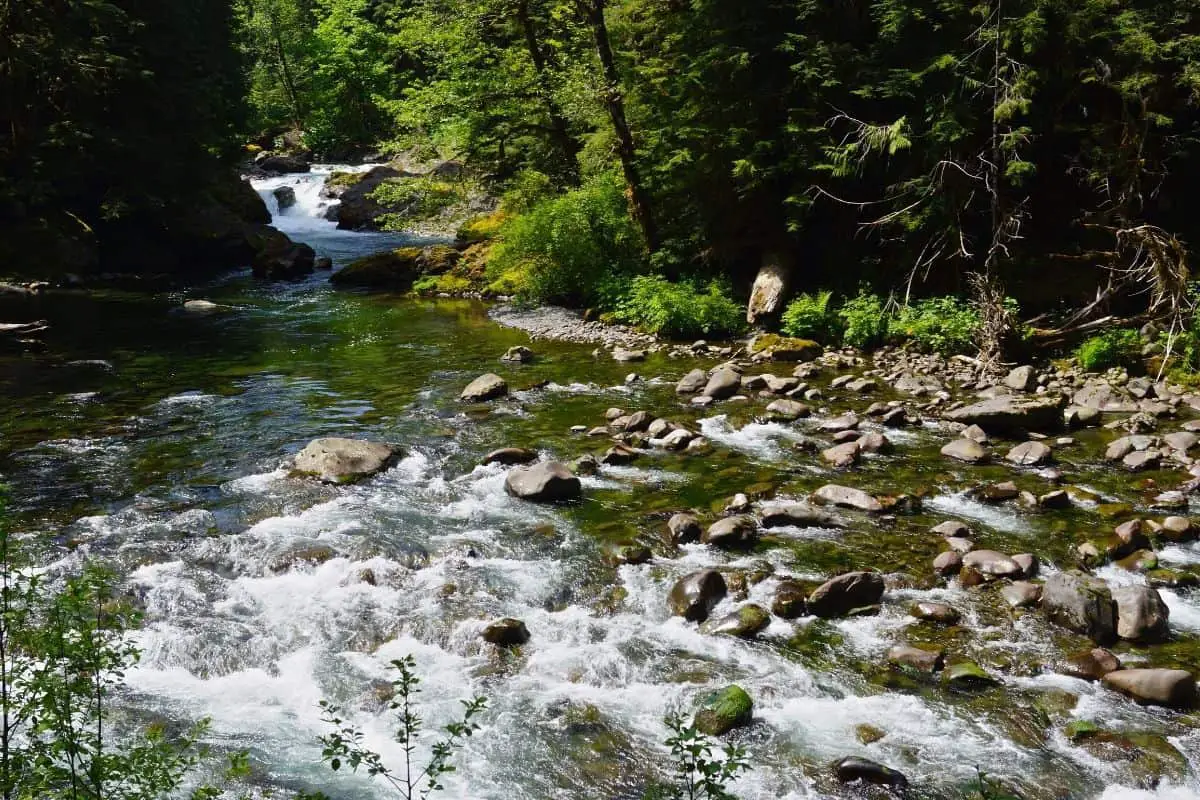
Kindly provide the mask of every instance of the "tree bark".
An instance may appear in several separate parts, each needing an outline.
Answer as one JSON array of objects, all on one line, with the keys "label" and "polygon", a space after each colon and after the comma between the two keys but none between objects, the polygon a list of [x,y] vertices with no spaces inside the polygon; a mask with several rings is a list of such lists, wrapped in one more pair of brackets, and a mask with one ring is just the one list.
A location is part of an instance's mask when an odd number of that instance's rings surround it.
[{"label": "tree bark", "polygon": [[659,249],[660,243],[649,197],[641,181],[636,162],[636,151],[633,136],[626,117],[620,85],[620,77],[611,46],[604,14],[606,0],[582,0],[583,10],[592,32],[596,49],[603,71],[602,99],[610,116],[617,141],[617,148],[626,184],[626,194],[632,216],[641,229],[648,250],[652,253]]},{"label": "tree bark", "polygon": [[530,12],[528,0],[517,0],[516,7],[517,17],[523,32],[527,50],[534,67],[538,83],[538,89],[545,105],[550,124],[550,136],[563,158],[563,177],[572,185],[578,185],[580,178],[577,156],[580,149],[579,143],[571,136],[566,118],[554,97],[546,58],[537,36],[537,32]]}]

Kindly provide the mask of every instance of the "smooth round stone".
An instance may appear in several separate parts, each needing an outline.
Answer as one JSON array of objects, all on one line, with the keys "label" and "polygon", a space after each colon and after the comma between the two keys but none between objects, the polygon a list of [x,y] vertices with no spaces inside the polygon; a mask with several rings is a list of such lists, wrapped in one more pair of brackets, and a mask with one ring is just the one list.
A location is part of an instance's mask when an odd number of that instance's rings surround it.
[{"label": "smooth round stone", "polygon": [[909,614],[920,620],[948,625],[955,625],[961,618],[960,612],[947,604],[935,602],[921,601],[913,604],[909,610]]}]

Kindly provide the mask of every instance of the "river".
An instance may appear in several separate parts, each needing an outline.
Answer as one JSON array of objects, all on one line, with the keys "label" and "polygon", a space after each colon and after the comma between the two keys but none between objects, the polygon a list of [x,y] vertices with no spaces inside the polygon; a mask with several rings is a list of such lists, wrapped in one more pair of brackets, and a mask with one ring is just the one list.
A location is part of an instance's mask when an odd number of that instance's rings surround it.
[{"label": "river", "polygon": [[[980,770],[1018,788],[1029,798],[1200,798],[1200,718],[1134,704],[1101,687],[1044,669],[1078,642],[1049,627],[1037,614],[1011,615],[981,593],[916,579],[891,584],[880,615],[831,621],[774,619],[756,641],[710,636],[669,613],[664,599],[675,578],[704,565],[775,574],[749,587],[749,599],[768,607],[780,574],[813,579],[860,567],[924,576],[941,543],[921,532],[949,517],[968,522],[980,544],[1065,564],[1064,528],[1107,524],[1087,505],[1054,517],[971,501],[961,490],[974,479],[1010,477],[1005,466],[982,467],[968,477],[936,456],[942,437],[930,426],[889,432],[901,454],[868,459],[857,476],[840,478],[791,445],[815,425],[758,422],[761,403],[696,410],[677,400],[673,382],[696,364],[655,355],[635,366],[592,357],[593,346],[535,342],[536,362],[502,366],[499,355],[529,337],[491,322],[481,302],[408,300],[332,291],[323,273],[296,284],[264,286],[239,272],[185,292],[59,291],[34,301],[51,324],[44,353],[0,359],[0,469],[12,487],[15,527],[58,547],[62,559],[99,558],[113,564],[145,613],[141,665],[129,675],[129,705],[179,722],[211,717],[214,746],[250,750],[258,788],[320,789],[336,800],[391,797],[366,777],[334,776],[320,763],[320,699],[338,701],[388,760],[398,756],[378,696],[392,659],[412,654],[422,678],[421,709],[429,727],[446,723],[472,693],[487,695],[490,707],[447,781],[445,796],[477,800],[639,798],[654,772],[667,773],[665,715],[732,681],[753,696],[755,724],[733,736],[748,748],[755,767],[732,786],[743,799],[845,797],[828,775],[831,761],[857,754],[901,769],[922,797],[966,798]],[[669,513],[689,507],[712,513],[739,490],[797,499],[830,480],[896,491],[926,487],[925,511],[890,522],[855,521],[848,530],[782,529],[770,546],[739,558],[696,544],[672,550],[657,544]],[[584,479],[584,503],[557,510],[507,497],[502,468],[477,466],[489,449],[519,444],[565,460],[605,448],[569,428],[601,424],[610,406],[657,411],[700,428],[715,444],[710,455],[650,454]],[[328,169],[257,184],[281,229],[339,263],[407,240],[393,235],[339,232],[323,218],[319,190]],[[329,435],[373,438],[400,444],[405,455],[395,468],[361,485],[333,488],[289,478],[284,462],[311,439]],[[884,666],[886,649],[905,638],[945,643],[1001,677],[999,688],[967,694],[897,678]],[[1170,660],[1200,672],[1200,593],[1166,590],[1175,638],[1157,650],[1126,647],[1122,656]],[[1123,759],[1071,743],[1062,730],[1074,718],[1153,740],[1152,755]],[[916,631],[906,605],[917,598],[946,601],[964,611],[964,626],[946,634]],[[457,395],[471,379],[488,370],[504,374],[515,391],[486,409],[464,408]],[[478,638],[487,622],[506,615],[525,621],[533,639],[516,653],[499,653]],[[1129,479],[1082,460],[1075,465],[1099,493],[1121,498]],[[656,544],[650,564],[610,566],[608,548],[631,540]],[[1200,564],[1200,544],[1160,552],[1160,560],[1178,567]],[[298,205],[281,214],[269,194],[280,183],[295,183]],[[1157,789],[1137,790],[1147,762],[1172,765]],[[181,307],[191,297],[225,305],[218,313],[193,314]],[[862,724],[886,734],[870,745],[859,742]],[[1114,581],[1142,579],[1113,567],[1104,575]],[[647,379],[626,383],[631,368]]]}]

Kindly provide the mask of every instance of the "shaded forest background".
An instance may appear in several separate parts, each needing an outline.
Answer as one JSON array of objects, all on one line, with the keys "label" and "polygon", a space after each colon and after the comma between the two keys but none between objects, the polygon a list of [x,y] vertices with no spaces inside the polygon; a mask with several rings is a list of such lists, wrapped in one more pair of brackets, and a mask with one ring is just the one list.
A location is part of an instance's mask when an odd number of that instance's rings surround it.
[{"label": "shaded forest background", "polygon": [[550,285],[539,297],[605,307],[637,275],[718,283],[743,298],[764,263],[787,275],[790,291],[826,286],[850,297],[862,287],[907,298],[937,294],[1016,299],[1025,314],[1094,308],[1129,315],[1184,292],[1188,251],[1200,240],[1200,219],[1192,196],[1200,173],[1200,11],[1188,0],[489,0],[8,0],[0,9],[0,205],[9,264],[40,264],[63,258],[81,240],[98,242],[98,264],[146,263],[123,246],[153,227],[160,259],[170,262],[170,237],[215,196],[228,205],[230,167],[246,156],[245,143],[296,149],[336,162],[371,155],[460,160],[505,201],[510,236],[553,264],[524,266]]}]

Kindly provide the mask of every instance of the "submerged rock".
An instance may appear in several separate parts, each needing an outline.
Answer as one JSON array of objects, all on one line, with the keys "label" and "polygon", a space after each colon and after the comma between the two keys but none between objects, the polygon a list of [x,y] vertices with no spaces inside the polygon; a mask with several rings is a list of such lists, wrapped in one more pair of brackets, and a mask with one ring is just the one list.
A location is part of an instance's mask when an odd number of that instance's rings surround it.
[{"label": "submerged rock", "polygon": [[883,594],[885,587],[882,575],[876,572],[858,571],[843,574],[827,581],[812,592],[807,601],[808,612],[819,617],[832,617],[843,616],[856,609],[878,604]]},{"label": "submerged rock", "polygon": [[896,665],[922,673],[931,674],[941,670],[944,665],[944,651],[904,645],[896,645],[889,650],[887,655],[888,661]]},{"label": "submerged rock", "polygon": [[399,454],[398,449],[383,443],[335,437],[329,437],[314,440],[298,453],[293,462],[293,471],[299,474],[316,477],[327,483],[351,483],[379,472],[393,464]]},{"label": "submerged rock", "polygon": [[582,494],[581,482],[564,464],[557,462],[542,462],[531,466],[514,468],[506,475],[505,488],[507,493],[519,498],[535,502],[551,503],[568,501],[580,498]]},{"label": "submerged rock", "polygon": [[770,615],[765,609],[753,604],[749,604],[719,619],[710,619],[701,625],[701,632],[712,635],[727,635],[747,639],[752,638],[770,624]]},{"label": "submerged rock", "polygon": [[667,529],[670,542],[677,545],[698,542],[702,536],[703,532],[699,519],[696,515],[684,512],[675,514],[667,521]]},{"label": "submerged rock", "polygon": [[777,585],[772,604],[772,612],[783,619],[792,619],[806,615],[807,610],[806,600],[809,590],[794,580],[783,580]]},{"label": "submerged rock", "polygon": [[532,350],[525,346],[518,345],[509,348],[501,357],[501,361],[513,363],[527,363],[533,360],[534,354]]},{"label": "submerged rock", "polygon": [[896,770],[865,758],[855,757],[848,757],[842,759],[834,764],[834,774],[839,782],[845,784],[860,782],[889,787],[899,790],[904,790],[908,785],[908,780],[904,774]]},{"label": "submerged rock", "polygon": [[751,724],[753,712],[753,703],[749,695],[738,685],[731,685],[704,697],[700,709],[696,712],[693,723],[696,728],[703,733],[710,736],[722,735],[735,728]]},{"label": "submerged rock", "polygon": [[707,619],[711,611],[725,596],[727,592],[726,582],[720,573],[714,570],[709,569],[691,573],[678,580],[670,591],[668,602],[673,614],[694,622],[702,622]]}]

